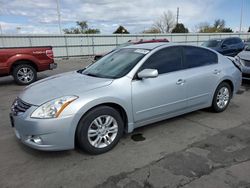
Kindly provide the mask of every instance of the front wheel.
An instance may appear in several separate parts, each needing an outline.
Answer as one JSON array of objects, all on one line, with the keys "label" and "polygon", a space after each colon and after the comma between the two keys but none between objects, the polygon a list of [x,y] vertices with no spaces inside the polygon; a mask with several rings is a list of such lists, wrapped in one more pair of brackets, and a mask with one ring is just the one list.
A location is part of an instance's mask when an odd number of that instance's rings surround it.
[{"label": "front wheel", "polygon": [[30,65],[26,64],[20,64],[16,66],[15,66],[13,70],[13,76],[16,83],[20,85],[26,85],[30,84],[36,80],[37,78],[37,73],[35,69],[35,68]]},{"label": "front wheel", "polygon": [[225,110],[229,104],[230,100],[232,96],[232,90],[229,84],[225,82],[222,82],[217,88],[214,95],[212,106],[213,111],[216,112],[221,112]]},{"label": "front wheel", "polygon": [[91,154],[99,154],[104,153],[110,150],[117,144],[123,133],[124,123],[118,111],[110,107],[106,106],[101,106],[92,110],[85,115],[80,121],[77,128],[76,135],[76,140],[79,147],[85,151]]}]

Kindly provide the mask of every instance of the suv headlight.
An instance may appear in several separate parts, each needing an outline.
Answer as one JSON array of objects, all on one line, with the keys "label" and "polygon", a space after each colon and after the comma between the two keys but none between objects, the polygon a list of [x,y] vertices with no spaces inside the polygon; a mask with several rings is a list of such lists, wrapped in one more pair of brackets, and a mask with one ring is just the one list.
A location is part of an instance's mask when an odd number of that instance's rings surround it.
[{"label": "suv headlight", "polygon": [[31,118],[38,118],[42,119],[51,118],[57,118],[64,109],[72,102],[78,98],[77,96],[65,96],[47,102],[38,107],[31,115]]}]

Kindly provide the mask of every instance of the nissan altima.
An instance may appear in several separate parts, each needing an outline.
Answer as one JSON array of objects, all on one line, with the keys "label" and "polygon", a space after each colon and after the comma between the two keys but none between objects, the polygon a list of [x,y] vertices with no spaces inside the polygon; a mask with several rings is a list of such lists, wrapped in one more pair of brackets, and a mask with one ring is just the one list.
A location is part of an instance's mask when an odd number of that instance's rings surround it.
[{"label": "nissan altima", "polygon": [[100,154],[108,151],[116,145],[124,133],[130,133],[136,128],[149,124],[196,110],[210,107],[214,112],[222,112],[227,108],[231,99],[240,87],[242,78],[241,71],[229,59],[210,49],[202,47],[169,43],[147,43],[122,48],[111,53],[89,66],[81,70],[60,74],[41,80],[25,88],[15,100],[11,108],[10,119],[16,135],[23,143],[33,148],[41,150],[63,150],[72,149],[76,146],[85,151],[92,154]]}]

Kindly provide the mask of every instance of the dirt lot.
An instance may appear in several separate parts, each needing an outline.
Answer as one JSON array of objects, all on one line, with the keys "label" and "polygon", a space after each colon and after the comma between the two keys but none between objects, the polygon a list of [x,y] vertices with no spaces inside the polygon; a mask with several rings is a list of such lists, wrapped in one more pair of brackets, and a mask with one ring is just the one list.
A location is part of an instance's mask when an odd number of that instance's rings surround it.
[{"label": "dirt lot", "polygon": [[[102,155],[94,156],[89,155],[77,150],[54,152],[43,152],[34,150],[27,147],[20,143],[15,137],[11,127],[8,115],[11,103],[23,87],[15,85],[11,77],[0,78],[0,147],[1,151],[0,158],[0,187],[106,187],[108,188],[117,187],[191,187],[204,188],[209,187],[213,188],[234,187],[250,187],[250,90],[250,83],[244,83],[241,89],[231,102],[230,106],[225,112],[217,114],[204,110],[199,111],[161,122],[138,129],[133,133],[128,135],[124,135],[118,145],[111,151]],[[53,71],[47,71],[39,74],[39,79],[58,73],[74,70],[87,65],[91,59],[78,59],[62,60],[58,61],[58,69]]]}]

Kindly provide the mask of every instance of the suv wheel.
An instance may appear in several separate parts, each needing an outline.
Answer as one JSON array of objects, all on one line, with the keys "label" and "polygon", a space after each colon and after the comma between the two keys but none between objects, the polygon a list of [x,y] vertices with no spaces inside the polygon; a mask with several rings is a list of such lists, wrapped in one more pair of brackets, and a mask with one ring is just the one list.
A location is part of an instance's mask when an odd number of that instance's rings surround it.
[{"label": "suv wheel", "polygon": [[20,85],[26,85],[30,84],[36,80],[37,78],[37,73],[35,69],[35,68],[30,65],[26,64],[20,64],[16,66],[15,66],[13,70],[13,76],[16,83]]}]

